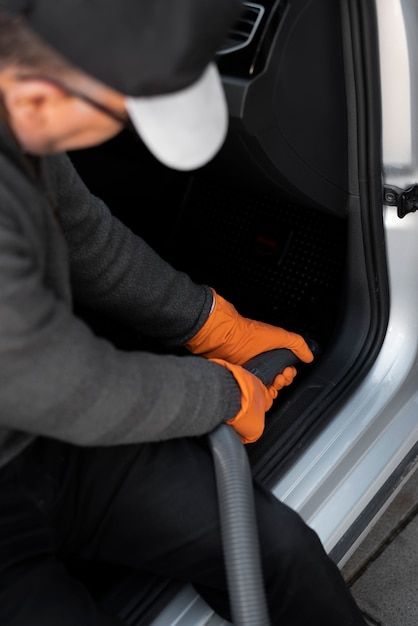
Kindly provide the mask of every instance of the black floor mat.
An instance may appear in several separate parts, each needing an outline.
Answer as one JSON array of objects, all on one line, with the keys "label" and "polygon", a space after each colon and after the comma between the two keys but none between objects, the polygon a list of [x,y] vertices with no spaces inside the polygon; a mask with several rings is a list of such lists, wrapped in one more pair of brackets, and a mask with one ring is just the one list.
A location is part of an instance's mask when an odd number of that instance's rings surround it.
[{"label": "black floor mat", "polygon": [[345,254],[345,223],[341,219],[326,213],[296,205],[276,197],[216,183],[203,177],[196,177],[190,187],[174,237],[174,244],[169,256],[172,263],[189,273],[196,281],[209,283],[222,295],[233,302],[242,314],[281,326],[315,339],[324,347],[327,343],[334,327],[339,305]]},{"label": "black floor mat", "polygon": [[[317,340],[323,353],[335,330],[339,315],[344,278],[346,247],[346,221],[320,210],[296,204],[277,193],[268,194],[254,188],[246,189],[244,184],[229,184],[201,175],[195,177],[190,186],[173,238],[173,247],[168,258],[173,264],[189,273],[196,281],[208,283],[233,303],[243,315],[281,326]],[[255,476],[266,484],[273,483],[288,455],[292,454],[317,420],[317,415],[305,415],[322,391],[321,385],[313,384],[299,385],[312,370],[309,366],[298,368],[297,384],[283,390],[273,412],[268,416],[264,437],[247,448]]]}]

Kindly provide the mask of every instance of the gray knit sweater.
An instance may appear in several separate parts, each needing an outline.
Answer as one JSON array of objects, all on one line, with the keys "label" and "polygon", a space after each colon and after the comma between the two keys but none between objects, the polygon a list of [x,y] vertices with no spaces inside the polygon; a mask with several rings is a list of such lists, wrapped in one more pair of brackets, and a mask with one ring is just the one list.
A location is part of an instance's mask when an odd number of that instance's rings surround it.
[{"label": "gray knit sweater", "polygon": [[[79,178],[66,154],[41,159],[41,178],[32,176],[8,131],[0,126],[0,465],[4,465],[38,435],[64,440],[79,445],[114,445],[204,434],[238,412],[240,401],[238,386],[227,370],[202,358],[122,351],[95,335],[86,324],[72,312],[74,299],[170,346],[180,346],[195,334],[207,318],[212,301],[210,289],[192,282],[188,276],[173,269],[111,214],[101,201],[91,195]],[[60,224],[51,205],[58,207]]]}]

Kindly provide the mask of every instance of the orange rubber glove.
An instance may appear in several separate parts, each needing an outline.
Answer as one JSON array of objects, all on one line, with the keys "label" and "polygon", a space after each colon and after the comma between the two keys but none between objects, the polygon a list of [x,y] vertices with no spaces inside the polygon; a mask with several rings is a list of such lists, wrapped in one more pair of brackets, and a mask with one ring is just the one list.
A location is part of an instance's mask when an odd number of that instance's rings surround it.
[{"label": "orange rubber glove", "polygon": [[296,374],[296,370],[293,366],[285,368],[282,373],[276,377],[272,385],[267,387],[255,376],[240,366],[232,364],[221,359],[209,359],[213,362],[223,366],[229,370],[233,375],[239,386],[241,391],[241,408],[235,417],[226,422],[236,430],[244,444],[254,442],[263,434],[265,423],[265,413],[271,408],[273,401],[277,396],[280,389],[292,383],[293,379]]},{"label": "orange rubber glove", "polygon": [[214,307],[207,320],[203,326],[193,338],[186,343],[185,347],[195,354],[211,358],[219,358],[224,359],[234,364],[242,365],[255,356],[266,351],[278,348],[288,348],[302,361],[309,364],[313,359],[313,355],[303,338],[297,334],[265,323],[242,317],[237,311],[234,306],[213,291],[215,302]]}]

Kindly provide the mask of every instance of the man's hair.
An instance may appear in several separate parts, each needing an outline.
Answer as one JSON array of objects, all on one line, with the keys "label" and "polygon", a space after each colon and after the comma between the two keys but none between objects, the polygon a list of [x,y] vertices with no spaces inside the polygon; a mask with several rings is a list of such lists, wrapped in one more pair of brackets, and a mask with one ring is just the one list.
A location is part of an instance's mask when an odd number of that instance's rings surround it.
[{"label": "man's hair", "polygon": [[75,71],[74,67],[45,43],[27,27],[23,19],[19,17],[6,15],[0,10],[0,71],[12,66],[23,71],[28,71],[51,78],[57,78]]}]

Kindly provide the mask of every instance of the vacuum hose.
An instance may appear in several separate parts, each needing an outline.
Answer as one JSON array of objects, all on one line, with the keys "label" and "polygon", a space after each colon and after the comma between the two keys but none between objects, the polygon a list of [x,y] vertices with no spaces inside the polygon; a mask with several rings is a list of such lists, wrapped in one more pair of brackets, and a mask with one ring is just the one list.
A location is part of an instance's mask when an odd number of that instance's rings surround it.
[{"label": "vacuum hose", "polygon": [[227,424],[222,424],[208,435],[214,461],[219,505],[222,539],[233,622],[236,626],[269,626],[269,620],[259,550],[259,542],[253,495],[252,476],[246,451],[235,430]]},{"label": "vacuum hose", "polygon": [[[252,476],[247,453],[235,430],[227,424],[222,424],[209,434],[209,443],[214,461],[219,504],[222,539],[232,617],[235,626],[269,626],[270,622],[265,592],[261,563],[258,532],[254,504]],[[288,349],[278,349],[266,352],[250,360],[244,367],[259,378],[266,385],[271,384],[277,374],[287,366],[300,364],[299,359]],[[318,346],[309,339],[308,344],[314,354],[318,352]]]}]

